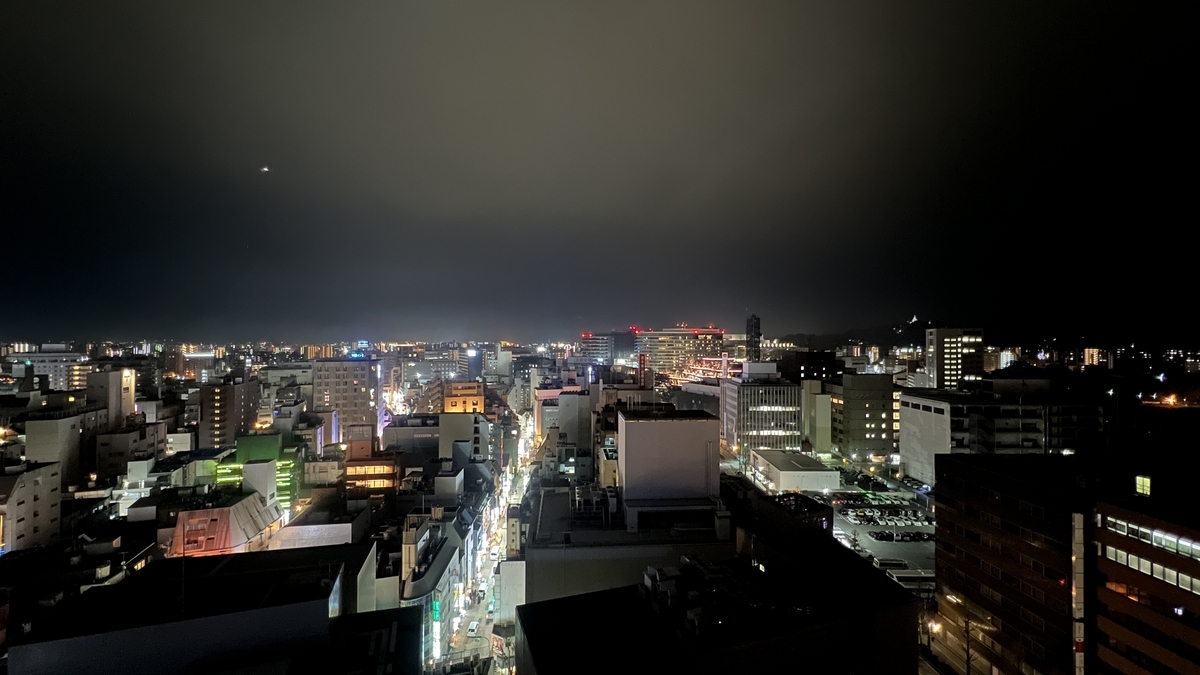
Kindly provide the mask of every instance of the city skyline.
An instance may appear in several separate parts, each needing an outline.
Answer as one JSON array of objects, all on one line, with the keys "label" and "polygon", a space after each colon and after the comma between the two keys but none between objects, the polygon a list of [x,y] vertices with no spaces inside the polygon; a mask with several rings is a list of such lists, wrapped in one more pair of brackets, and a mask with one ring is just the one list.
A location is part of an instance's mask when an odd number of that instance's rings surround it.
[{"label": "city skyline", "polygon": [[[1139,324],[1149,331],[1182,331],[1187,321],[1169,311],[1171,279],[1186,254],[1169,228],[1186,192],[1172,158],[1191,137],[1175,136],[1177,44],[1156,34],[1159,16],[1087,4],[1032,6],[752,4],[605,5],[530,5],[514,8],[405,5],[351,13],[323,4],[279,16],[265,5],[152,7],[128,14],[77,4],[72,23],[39,4],[5,6],[5,68],[0,193],[11,279],[8,310],[35,334],[204,334],[208,340],[287,334],[314,341],[345,335],[464,335],[494,331],[524,340],[625,324],[671,325],[682,319],[735,326],[750,311],[772,318],[771,333],[825,333],[895,322],[898,315],[940,316],[955,325],[1032,323],[1057,331],[1104,331],[1113,321]],[[589,303],[572,303],[568,277],[595,271],[607,288]],[[567,260],[603,244],[619,252],[592,266]],[[148,310],[137,297],[166,292],[170,308]],[[447,294],[442,283],[465,270],[467,283]],[[510,300],[536,287],[538,301]]]}]

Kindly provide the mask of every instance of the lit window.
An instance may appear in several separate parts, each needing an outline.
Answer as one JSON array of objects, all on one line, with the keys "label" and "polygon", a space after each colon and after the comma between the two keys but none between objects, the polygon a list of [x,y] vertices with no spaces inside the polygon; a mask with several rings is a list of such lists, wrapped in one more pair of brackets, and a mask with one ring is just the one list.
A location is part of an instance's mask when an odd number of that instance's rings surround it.
[{"label": "lit window", "polygon": [[1149,476],[1136,476],[1136,490],[1139,495],[1149,496],[1151,488],[1151,480]]}]

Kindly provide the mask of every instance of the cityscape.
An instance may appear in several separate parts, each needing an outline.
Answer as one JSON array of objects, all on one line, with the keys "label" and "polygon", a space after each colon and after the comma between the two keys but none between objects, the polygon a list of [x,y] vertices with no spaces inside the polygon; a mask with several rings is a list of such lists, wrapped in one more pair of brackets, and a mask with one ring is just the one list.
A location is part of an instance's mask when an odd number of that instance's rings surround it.
[{"label": "cityscape", "polygon": [[0,218],[7,284],[0,299],[0,675],[475,675],[799,673],[854,675],[1160,675],[1200,673],[1200,515],[1190,498],[1200,434],[1200,337],[1185,305],[1195,247],[1184,161],[1196,143],[1185,104],[1190,23],[1169,8],[1097,3],[1012,4],[768,2],[390,3],[32,3],[0,6]]}]

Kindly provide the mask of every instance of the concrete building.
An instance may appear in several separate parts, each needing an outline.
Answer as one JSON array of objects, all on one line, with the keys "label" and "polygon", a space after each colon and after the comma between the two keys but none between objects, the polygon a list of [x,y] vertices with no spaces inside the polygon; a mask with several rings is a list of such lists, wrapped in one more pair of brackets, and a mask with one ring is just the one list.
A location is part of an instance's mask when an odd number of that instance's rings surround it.
[{"label": "concrete building", "polygon": [[832,411],[831,394],[825,393],[823,382],[819,380],[804,380],[799,383],[801,388],[801,419],[803,439],[810,443],[814,454],[821,455],[830,453],[832,445]]},{"label": "concrete building", "polygon": [[89,407],[31,413],[26,425],[25,454],[29,462],[44,463],[58,463],[63,490],[80,483],[82,478],[82,459],[85,453],[89,454],[94,451],[97,434],[110,428],[107,408],[89,405]]},{"label": "concrete building", "polygon": [[655,371],[678,376],[690,362],[703,357],[720,357],[723,347],[724,330],[713,328],[694,328],[680,326],[658,330],[639,331],[635,333],[637,353],[648,356],[649,367]]},{"label": "concrete building", "polygon": [[[781,563],[756,564],[750,554],[735,559],[690,556],[663,566],[650,564],[628,575],[626,583],[609,589],[529,603],[518,607],[515,642],[516,672],[525,675],[597,675],[613,673],[684,673],[703,675],[722,673],[846,672],[879,675],[907,675],[917,671],[917,653],[914,630],[916,618],[911,595],[866,563],[826,537],[828,550],[792,565]],[[606,628],[606,645],[580,657],[572,618],[581,616]],[[850,654],[834,647],[846,634],[863,635]]]},{"label": "concrete building", "polygon": [[897,452],[899,428],[899,405],[891,375],[883,374],[846,374],[825,384],[825,390],[830,395],[832,436],[832,448],[846,456],[889,456]]},{"label": "concrete building", "polygon": [[954,454],[936,457],[937,552],[936,565],[938,619],[931,623],[934,652],[944,660],[960,664],[970,660],[972,673],[1094,673],[1085,667],[1085,567],[1089,553],[1084,530],[1091,511],[1086,492],[1081,487],[1081,467],[1069,456],[977,456]]},{"label": "concrete building", "polygon": [[677,519],[682,511],[711,511],[719,491],[719,421],[704,411],[689,411],[630,409],[621,411],[618,416],[618,471],[624,506],[626,526],[630,531],[636,531],[641,527],[652,528],[660,518]]},{"label": "concrete building", "polygon": [[220,493],[201,508],[179,511],[174,533],[169,548],[169,556],[204,556],[267,550],[272,535],[284,524],[276,491],[276,464],[274,460],[247,463],[245,467],[242,493]]},{"label": "concrete building", "polygon": [[743,365],[740,377],[722,380],[722,422],[726,444],[737,447],[740,453],[756,450],[801,450],[804,434],[801,417],[802,407],[802,387],[781,379],[774,363],[747,363]]},{"label": "concrete building", "polygon": [[588,360],[599,364],[612,365],[619,359],[631,359],[636,351],[637,347],[637,342],[633,331],[616,331],[604,333],[594,333],[586,332],[581,335],[579,355]]},{"label": "concrete building", "polygon": [[167,456],[167,434],[165,422],[136,424],[97,436],[96,465],[96,474],[105,479],[114,479],[118,476],[128,474],[129,462],[162,459]]},{"label": "concrete building", "polygon": [[196,394],[199,406],[198,445],[204,449],[225,447],[234,443],[237,438],[248,434],[253,430],[257,418],[260,390],[258,381],[229,377],[219,383],[203,384]]},{"label": "concrete building", "polygon": [[59,537],[61,526],[59,521],[61,494],[60,466],[56,463],[5,462],[0,468],[0,553],[35,548],[48,545]]},{"label": "concrete building", "polygon": [[[328,409],[337,411],[342,426],[358,424],[374,424],[378,428],[383,416],[383,395],[380,383],[381,364],[374,360],[363,358],[342,358],[338,359],[320,359],[315,362],[313,371],[314,393],[313,409],[319,412]],[[340,442],[342,437],[332,437],[331,442]]]},{"label": "concrete building", "polygon": [[5,356],[5,360],[11,364],[14,377],[20,378],[24,376],[27,369],[38,375],[46,375],[50,390],[63,391],[75,391],[87,389],[87,374],[93,371],[87,355],[62,351],[43,351],[28,353],[12,353]]},{"label": "concrete building", "polygon": [[832,491],[840,488],[840,472],[809,456],[798,452],[775,450],[750,450],[749,467],[756,483],[770,494],[807,491],[814,492]]},{"label": "concrete building", "polygon": [[485,383],[473,381],[465,382],[450,381],[443,384],[443,401],[442,412],[449,413],[485,413]]},{"label": "concrete building", "polygon": [[1096,506],[1096,527],[1097,575],[1091,584],[1096,594],[1095,635],[1083,635],[1088,644],[1095,644],[1096,660],[1094,672],[1108,675],[1117,673],[1200,672],[1200,649],[1196,648],[1198,636],[1193,617],[1200,616],[1200,525],[1195,517],[1189,493],[1174,490],[1189,481],[1167,480],[1151,463],[1145,475],[1128,475],[1122,489],[1107,496]]},{"label": "concrete building", "polygon": [[1103,430],[1103,409],[1098,403],[1074,397],[1061,396],[1050,391],[1048,382],[1021,381],[1021,390],[1004,388],[1011,381],[995,380],[998,389],[989,393],[905,388],[900,394],[900,462],[906,474],[931,485],[934,479],[933,467],[935,455],[955,453],[996,454],[1062,454],[1076,451],[1089,434],[1098,433]]},{"label": "concrete building", "polygon": [[940,389],[957,388],[962,381],[980,379],[984,374],[984,356],[983,329],[941,328],[926,329],[925,360],[925,372],[930,380],[930,387]]},{"label": "concrete building", "polygon": [[88,402],[104,405],[108,409],[109,421],[113,429],[119,428],[125,424],[125,418],[136,411],[135,401],[137,390],[136,371],[129,369],[121,369],[88,373],[86,377]]},{"label": "concrete building", "polygon": [[421,624],[418,611],[395,608],[378,611],[375,601],[375,547],[370,544],[270,551],[199,558],[156,560],[127,575],[123,581],[68,597],[34,620],[22,613],[16,620],[32,623],[33,630],[9,647],[8,659],[11,672],[44,675],[120,672],[129,675],[195,672],[226,673],[265,669],[271,672],[367,672],[420,673],[423,668],[420,652]]}]

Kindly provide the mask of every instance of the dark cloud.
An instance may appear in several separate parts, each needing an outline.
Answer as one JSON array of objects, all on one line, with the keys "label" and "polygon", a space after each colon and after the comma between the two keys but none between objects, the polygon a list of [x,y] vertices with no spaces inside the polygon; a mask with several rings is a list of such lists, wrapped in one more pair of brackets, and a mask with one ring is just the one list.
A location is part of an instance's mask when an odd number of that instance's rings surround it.
[{"label": "dark cloud", "polygon": [[1105,4],[688,2],[506,3],[8,3],[0,11],[3,97],[0,101],[0,193],[9,283],[6,333],[224,338],[553,337],[588,328],[715,322],[737,327],[748,309],[764,315],[767,332],[824,331],[891,322],[915,312],[963,322],[1042,322],[1049,328],[1096,328],[1098,311],[1120,307],[1128,320],[1178,327],[1161,295],[1129,305],[1134,287],[1181,260],[1180,247],[1155,244],[1147,236],[1181,208],[1184,183],[1172,157],[1195,146],[1183,119],[1182,52],[1168,32],[1172,19]]}]

